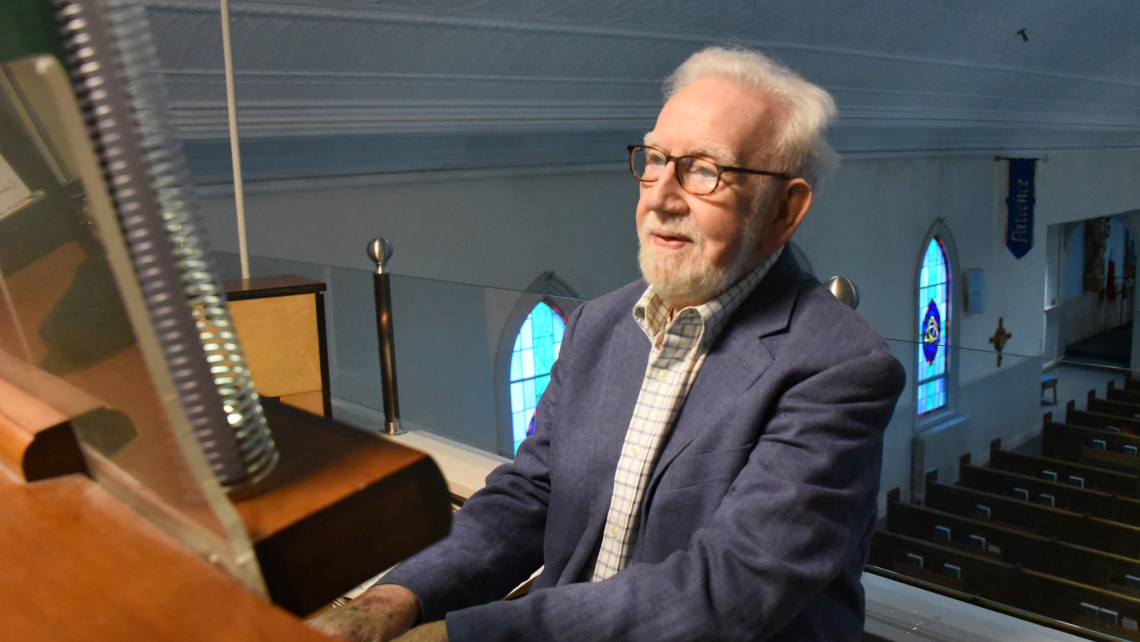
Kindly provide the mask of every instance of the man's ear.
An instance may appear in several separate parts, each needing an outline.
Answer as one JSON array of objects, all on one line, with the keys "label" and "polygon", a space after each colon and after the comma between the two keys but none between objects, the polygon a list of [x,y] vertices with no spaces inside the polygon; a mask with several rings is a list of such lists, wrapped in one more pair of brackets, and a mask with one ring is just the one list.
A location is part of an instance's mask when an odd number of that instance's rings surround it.
[{"label": "man's ear", "polygon": [[776,212],[767,225],[760,241],[762,255],[768,255],[788,242],[810,208],[813,198],[813,191],[809,183],[802,178],[793,178],[784,182],[777,193]]}]

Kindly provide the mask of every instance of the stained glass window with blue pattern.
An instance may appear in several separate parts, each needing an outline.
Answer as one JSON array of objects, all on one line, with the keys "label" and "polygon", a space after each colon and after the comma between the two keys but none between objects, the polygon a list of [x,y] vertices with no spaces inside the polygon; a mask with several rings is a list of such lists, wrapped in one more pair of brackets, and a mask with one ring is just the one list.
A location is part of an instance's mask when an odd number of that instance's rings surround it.
[{"label": "stained glass window with blue pattern", "polygon": [[534,429],[534,415],[538,402],[549,383],[551,368],[559,353],[565,327],[565,321],[560,312],[543,302],[539,302],[525,320],[515,341],[511,358],[510,389],[512,416],[512,429],[515,453],[521,443]]},{"label": "stained glass window with blue pattern", "polygon": [[919,330],[917,411],[920,416],[944,407],[947,402],[946,377],[948,361],[947,345],[950,322],[950,273],[945,249],[939,239],[933,238],[927,245],[920,270],[918,308]]}]

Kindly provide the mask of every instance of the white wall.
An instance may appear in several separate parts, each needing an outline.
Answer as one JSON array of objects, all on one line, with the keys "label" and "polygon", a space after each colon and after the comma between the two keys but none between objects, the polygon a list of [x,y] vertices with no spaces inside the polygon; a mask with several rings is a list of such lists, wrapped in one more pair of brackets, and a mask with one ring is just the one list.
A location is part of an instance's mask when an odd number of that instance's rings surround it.
[{"label": "white wall", "polygon": [[[954,236],[958,257],[955,276],[970,268],[984,269],[987,289],[984,314],[954,314],[961,410],[970,416],[968,445],[988,443],[988,435],[1021,435],[1039,423],[1034,413],[1026,413],[1023,426],[1011,426],[1006,399],[1037,399],[1039,382],[1022,360],[1010,358],[999,368],[989,341],[1000,317],[1011,336],[1005,353],[1038,357],[1042,350],[1047,225],[1140,209],[1140,151],[1050,153],[1048,162],[1038,162],[1035,248],[1019,261],[1004,246],[1006,164],[989,155],[847,160],[823,188],[795,240],[822,279],[837,273],[853,279],[861,290],[860,312],[888,339],[909,372],[914,370],[916,336],[915,280],[922,240],[939,217]],[[608,172],[380,185],[347,189],[254,193],[247,198],[251,252],[257,255],[366,270],[372,267],[362,251],[367,240],[380,234],[394,241],[397,252],[390,267],[397,274],[522,290],[543,271],[553,270],[586,298],[598,296],[637,277],[633,216],[638,184],[623,170]],[[914,427],[912,386],[908,386],[888,433],[883,488],[908,485],[910,444]],[[207,227],[218,250],[237,251],[230,199],[218,197],[202,201]],[[485,389],[494,369],[479,365],[446,385],[464,386],[463,376],[482,379],[468,387]],[[478,335],[490,337],[489,344],[456,353],[488,354],[502,329],[479,326]],[[488,407],[484,402],[475,423],[486,426]],[[1002,390],[997,395],[988,382],[996,374]],[[432,397],[431,391],[409,391],[408,396]],[[428,385],[434,385],[431,377],[408,377]],[[449,419],[459,421],[463,412],[448,412]],[[341,291],[332,296],[369,296]],[[1017,363],[1018,376],[1004,375]],[[467,443],[487,443],[483,436]]]},{"label": "white wall", "polygon": [[[489,177],[480,179],[376,185],[368,187],[256,193],[246,196],[249,251],[256,255],[369,270],[374,266],[364,253],[367,241],[382,235],[393,242],[395,251],[390,268],[395,274],[522,290],[543,272],[551,269],[586,298],[597,297],[638,277],[633,213],[638,193],[637,182],[625,170],[597,173],[568,173],[529,177]],[[214,197],[200,201],[205,224],[217,250],[237,252],[236,227],[232,197]]]}]

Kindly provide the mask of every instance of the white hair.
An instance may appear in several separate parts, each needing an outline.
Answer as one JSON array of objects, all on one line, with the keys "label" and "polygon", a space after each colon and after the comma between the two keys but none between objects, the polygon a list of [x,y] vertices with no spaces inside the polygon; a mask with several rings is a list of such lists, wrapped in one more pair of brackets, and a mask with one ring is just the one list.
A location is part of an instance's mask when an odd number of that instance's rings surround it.
[{"label": "white hair", "polygon": [[814,188],[839,163],[839,156],[825,140],[826,130],[837,114],[834,100],[826,90],[805,80],[790,69],[757,52],[742,48],[729,48],[713,46],[693,54],[665,80],[664,89],[666,101],[682,88],[698,80],[708,77],[719,77],[761,90],[776,102],[780,113],[777,134],[768,169],[802,177]]}]

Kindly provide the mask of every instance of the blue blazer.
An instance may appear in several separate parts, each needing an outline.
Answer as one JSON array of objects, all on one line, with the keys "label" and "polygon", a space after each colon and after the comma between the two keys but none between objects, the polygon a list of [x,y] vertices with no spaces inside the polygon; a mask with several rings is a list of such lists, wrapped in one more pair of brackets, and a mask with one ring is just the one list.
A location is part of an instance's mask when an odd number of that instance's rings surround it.
[{"label": "blue blazer", "polygon": [[[579,307],[569,320],[558,360],[537,411],[535,433],[521,445],[514,463],[497,468],[457,514],[449,537],[397,567],[382,582],[405,585],[420,598],[424,622],[446,617],[451,641],[733,640],[856,641],[862,637],[864,604],[860,578],[875,523],[883,434],[905,382],[903,368],[868,324],[801,270],[787,251],[737,311],[709,352],[656,465],[643,499],[637,544],[629,567],[601,583],[577,583],[601,538],[618,458],[646,368],[650,343],[630,313],[646,286],[642,280]],[[507,602],[500,599],[542,565],[544,569],[527,597]]]}]

